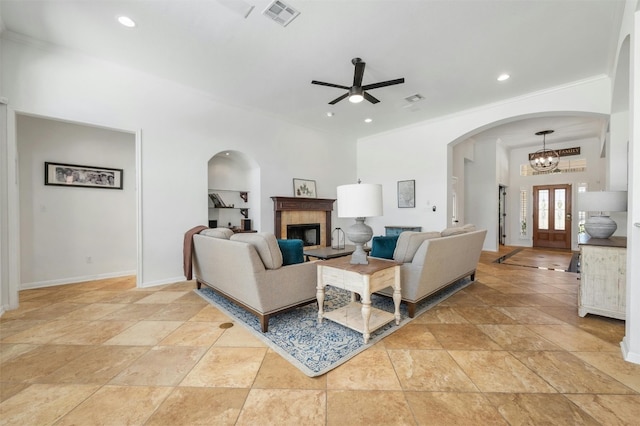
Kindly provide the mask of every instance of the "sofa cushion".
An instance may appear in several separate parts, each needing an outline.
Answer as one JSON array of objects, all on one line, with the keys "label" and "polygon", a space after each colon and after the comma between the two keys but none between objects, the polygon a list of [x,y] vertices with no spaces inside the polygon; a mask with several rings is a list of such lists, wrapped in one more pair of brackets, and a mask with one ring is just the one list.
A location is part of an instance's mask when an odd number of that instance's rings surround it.
[{"label": "sofa cushion", "polygon": [[442,237],[444,237],[461,234],[468,232],[467,230],[462,227],[449,227],[451,228],[446,228],[440,233]]},{"label": "sofa cushion", "polygon": [[233,241],[245,242],[254,246],[266,269],[279,269],[283,263],[283,257],[277,242],[275,235],[265,232],[261,232],[259,233],[239,233],[232,235],[230,239]]},{"label": "sofa cushion", "polygon": [[203,235],[217,238],[228,239],[234,234],[232,230],[227,228],[210,228],[204,230],[200,232],[200,235]]},{"label": "sofa cushion", "polygon": [[377,236],[373,237],[372,243],[372,247],[370,255],[373,257],[388,259],[393,259],[393,255],[396,247],[399,235],[394,236]]},{"label": "sofa cushion", "polygon": [[475,225],[471,224],[465,224],[462,228],[467,232],[471,232],[476,230],[476,229]]},{"label": "sofa cushion", "polygon": [[283,266],[300,263],[304,263],[303,246],[303,241],[299,239],[277,239],[277,242],[281,251],[283,260],[282,264]]},{"label": "sofa cushion", "polygon": [[424,241],[428,239],[437,238],[442,235],[438,232],[424,232],[404,231],[399,235],[395,250],[393,255],[393,259],[398,262],[405,263],[412,261],[415,253],[422,243]]}]

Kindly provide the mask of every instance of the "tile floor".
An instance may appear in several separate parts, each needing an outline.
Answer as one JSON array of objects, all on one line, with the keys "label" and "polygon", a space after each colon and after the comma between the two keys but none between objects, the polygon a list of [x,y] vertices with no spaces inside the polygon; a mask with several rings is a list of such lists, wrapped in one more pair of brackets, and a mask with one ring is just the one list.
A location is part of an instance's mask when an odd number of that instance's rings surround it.
[{"label": "tile floor", "polygon": [[193,293],[193,281],[146,289],[135,289],[134,278],[112,279],[24,291],[20,292],[20,309],[4,313],[0,321],[0,425],[255,425],[351,425],[366,424],[483,425],[487,424],[622,425],[640,424],[640,366],[622,361],[619,344],[624,334],[624,322],[591,315],[581,319],[576,312],[578,274],[491,263],[510,249],[506,248],[500,253],[483,253],[476,282],[353,359],[322,377],[309,379],[241,327],[220,328],[231,320]]}]

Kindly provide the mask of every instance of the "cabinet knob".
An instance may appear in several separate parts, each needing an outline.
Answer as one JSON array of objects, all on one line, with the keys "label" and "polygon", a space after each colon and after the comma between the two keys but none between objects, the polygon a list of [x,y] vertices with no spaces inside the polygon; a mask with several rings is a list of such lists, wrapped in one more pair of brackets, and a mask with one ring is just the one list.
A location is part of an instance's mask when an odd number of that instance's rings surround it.
[{"label": "cabinet knob", "polygon": [[635,228],[636,227],[639,227],[640,229],[640,223],[636,223],[638,222],[634,223]]}]

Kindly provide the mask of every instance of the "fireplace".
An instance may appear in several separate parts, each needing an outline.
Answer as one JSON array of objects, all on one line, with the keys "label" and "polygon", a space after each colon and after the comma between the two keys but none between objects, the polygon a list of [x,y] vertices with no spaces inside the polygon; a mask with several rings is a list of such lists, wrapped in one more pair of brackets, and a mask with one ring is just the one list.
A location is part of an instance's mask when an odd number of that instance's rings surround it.
[{"label": "fireplace", "polygon": [[[333,209],[334,199],[328,199],[293,197],[272,197],[274,204],[274,234],[280,239],[291,238],[288,233],[288,229],[290,225],[319,225],[319,238],[317,233],[312,237],[317,238],[315,244],[307,247],[323,247],[331,245],[331,214]],[[304,241],[306,238],[299,238]]]},{"label": "fireplace", "polygon": [[298,239],[302,240],[305,247],[314,246],[320,245],[321,239],[321,234],[320,230],[321,228],[319,223],[314,223],[310,224],[299,224],[287,225],[287,239]]}]

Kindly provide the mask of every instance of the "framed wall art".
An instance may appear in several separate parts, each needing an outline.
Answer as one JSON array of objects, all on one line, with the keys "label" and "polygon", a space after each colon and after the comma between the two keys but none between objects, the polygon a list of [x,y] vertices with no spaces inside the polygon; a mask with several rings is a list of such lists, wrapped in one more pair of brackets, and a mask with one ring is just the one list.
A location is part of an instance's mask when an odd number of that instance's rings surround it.
[{"label": "framed wall art", "polygon": [[294,197],[311,198],[317,198],[316,188],[316,184],[315,180],[311,180],[294,178],[293,181],[293,185]]},{"label": "framed wall art", "polygon": [[119,169],[100,167],[48,162],[44,162],[44,181],[45,185],[51,185],[73,187],[103,188],[106,189],[123,189],[123,169]]},{"label": "framed wall art", "polygon": [[404,181],[398,181],[397,195],[398,199],[398,208],[415,208],[415,180],[406,180]]}]

